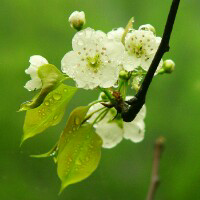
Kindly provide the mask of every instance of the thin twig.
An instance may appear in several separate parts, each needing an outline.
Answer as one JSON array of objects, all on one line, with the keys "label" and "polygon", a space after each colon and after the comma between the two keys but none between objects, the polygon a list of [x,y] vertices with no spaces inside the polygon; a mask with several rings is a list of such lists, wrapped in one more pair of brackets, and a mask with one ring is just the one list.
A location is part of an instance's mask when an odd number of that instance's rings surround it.
[{"label": "thin twig", "polygon": [[145,103],[146,95],[153,78],[157,68],[165,52],[169,51],[169,44],[170,38],[175,20],[179,5],[180,1],[181,0],[173,0],[165,28],[162,39],[160,45],[152,62],[148,71],[140,88],[138,92],[133,99],[132,99],[127,102],[127,103],[131,106],[127,108],[125,104],[122,113],[122,117],[124,121],[129,122],[133,120],[144,104]]},{"label": "thin twig", "polygon": [[152,172],[151,181],[150,183],[148,192],[146,200],[153,200],[155,196],[155,194],[160,183],[159,170],[161,156],[163,152],[165,139],[164,137],[160,137],[156,140],[154,148],[154,154],[153,163]]}]

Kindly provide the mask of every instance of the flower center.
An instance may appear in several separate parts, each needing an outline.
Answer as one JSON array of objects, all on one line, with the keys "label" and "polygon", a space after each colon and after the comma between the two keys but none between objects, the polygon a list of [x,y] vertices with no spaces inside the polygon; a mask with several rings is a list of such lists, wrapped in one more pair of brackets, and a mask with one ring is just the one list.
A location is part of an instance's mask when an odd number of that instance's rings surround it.
[{"label": "flower center", "polygon": [[97,54],[93,57],[87,57],[88,66],[92,69],[95,71],[93,72],[97,72],[99,67],[101,64],[102,63],[100,59],[100,56],[101,55]]},{"label": "flower center", "polygon": [[137,58],[141,58],[143,54],[144,55],[145,54],[145,50],[142,45],[143,44],[139,44],[139,45],[136,46],[135,44],[134,48],[133,46],[132,53],[136,55]]}]

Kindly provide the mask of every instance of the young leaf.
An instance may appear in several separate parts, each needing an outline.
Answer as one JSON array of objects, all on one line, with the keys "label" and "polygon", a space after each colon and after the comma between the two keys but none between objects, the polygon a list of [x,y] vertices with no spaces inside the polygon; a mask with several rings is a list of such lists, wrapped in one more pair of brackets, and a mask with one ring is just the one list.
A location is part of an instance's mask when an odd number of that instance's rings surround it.
[{"label": "young leaf", "polygon": [[101,138],[95,133],[93,128],[91,124],[83,125],[78,129],[73,127],[73,129],[69,131],[65,128],[65,145],[61,151],[59,150],[57,161],[58,167],[57,169],[58,175],[62,182],[60,193],[69,185],[79,182],[87,178],[97,167],[100,159],[102,142]]},{"label": "young leaf", "polygon": [[129,30],[133,28],[134,18],[133,16],[129,21],[125,28],[124,32],[121,39],[122,43],[125,44],[125,40],[126,36],[129,31]]},{"label": "young leaf", "polygon": [[57,88],[49,93],[44,100],[44,102],[38,107],[27,111],[26,114],[23,130],[24,130],[24,134],[22,139],[22,143],[23,142],[27,139],[36,135],[42,132],[48,128],[48,127],[56,125],[60,122],[64,114],[67,104],[74,94],[76,92],[77,88],[69,86],[62,84],[60,84]]},{"label": "young leaf", "polygon": [[58,147],[59,151],[60,152],[61,152],[66,144],[66,138],[68,138],[69,133],[70,133],[74,130],[78,129],[81,125],[82,121],[84,120],[87,113],[90,107],[91,106],[82,106],[75,108],[71,113],[68,120],[65,128],[63,132],[59,141]]},{"label": "young leaf", "polygon": [[38,71],[38,75],[42,82],[42,88],[40,92],[31,100],[21,104],[19,111],[22,111],[32,109],[38,107],[44,100],[48,93],[55,89],[55,88],[59,86],[59,84],[67,78],[53,65],[49,64],[46,64],[39,67]]}]

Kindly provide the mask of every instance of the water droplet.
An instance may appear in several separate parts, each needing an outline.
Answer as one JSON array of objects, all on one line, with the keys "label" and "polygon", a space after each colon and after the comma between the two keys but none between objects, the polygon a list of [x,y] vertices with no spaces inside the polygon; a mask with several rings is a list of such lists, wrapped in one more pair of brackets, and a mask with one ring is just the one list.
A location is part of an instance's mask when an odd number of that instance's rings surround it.
[{"label": "water droplet", "polygon": [[82,161],[80,159],[76,161],[77,166],[78,165],[82,165]]},{"label": "water droplet", "polygon": [[69,90],[65,89],[64,88],[64,92],[67,92]]},{"label": "water droplet", "polygon": [[55,151],[51,153],[50,156],[54,156],[56,153],[56,151]]},{"label": "water droplet", "polygon": [[58,119],[58,115],[55,115],[53,119],[54,120]]},{"label": "water droplet", "polygon": [[95,147],[92,145],[89,146],[91,150],[92,149]]},{"label": "water droplet", "polygon": [[89,161],[89,157],[87,157],[84,159],[88,162]]},{"label": "water droplet", "polygon": [[62,94],[56,93],[54,95],[53,93],[53,98],[56,100],[60,100],[62,96],[60,95]]},{"label": "water droplet", "polygon": [[75,124],[78,125],[79,125],[81,121],[80,122],[80,118],[76,117],[75,120]]},{"label": "water droplet", "polygon": [[50,104],[49,101],[45,101],[44,105],[45,104],[47,106]]},{"label": "water droplet", "polygon": [[43,111],[42,115],[45,116],[45,113]]},{"label": "water droplet", "polygon": [[53,98],[49,99],[50,103],[53,103],[53,99],[51,99]]},{"label": "water droplet", "polygon": [[76,127],[73,127],[72,130],[75,131],[76,131]]}]

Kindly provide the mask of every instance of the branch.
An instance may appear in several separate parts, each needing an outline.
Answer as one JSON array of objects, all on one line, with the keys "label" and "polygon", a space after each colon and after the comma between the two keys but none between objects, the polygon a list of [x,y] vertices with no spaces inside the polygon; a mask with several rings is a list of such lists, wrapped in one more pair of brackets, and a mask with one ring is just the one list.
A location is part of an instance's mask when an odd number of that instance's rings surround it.
[{"label": "branch", "polygon": [[152,171],[152,175],[150,184],[149,189],[146,200],[153,200],[157,189],[159,185],[160,181],[159,174],[159,168],[161,156],[163,151],[164,147],[165,138],[161,137],[159,137],[156,141],[155,143],[154,150],[153,166]]},{"label": "branch", "polygon": [[181,0],[173,0],[165,28],[161,42],[159,47],[152,62],[148,71],[140,88],[138,92],[135,96],[134,98],[127,102],[130,105],[127,109],[127,105],[124,105],[124,109],[122,109],[122,117],[124,121],[129,122],[133,120],[144,104],[145,103],[146,95],[153,78],[159,64],[164,54],[168,51],[169,51],[169,44],[170,38],[175,20],[179,5],[180,1]]}]

